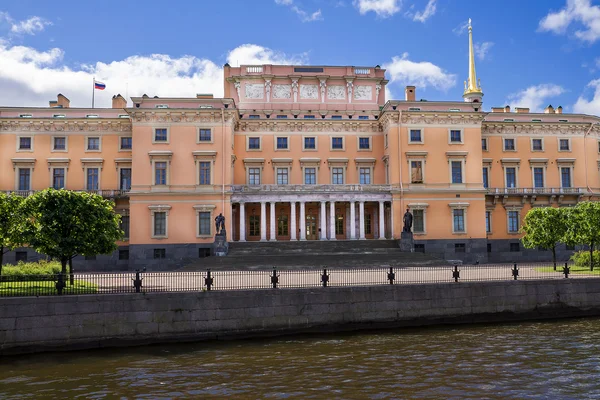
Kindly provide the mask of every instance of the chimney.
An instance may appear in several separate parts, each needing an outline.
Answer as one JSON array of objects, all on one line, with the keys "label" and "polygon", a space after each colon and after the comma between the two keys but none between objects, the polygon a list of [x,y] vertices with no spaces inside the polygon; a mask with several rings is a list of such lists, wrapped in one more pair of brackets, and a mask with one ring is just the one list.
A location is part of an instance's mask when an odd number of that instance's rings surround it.
[{"label": "chimney", "polygon": [[556,113],[558,114],[562,114],[562,106],[560,106],[556,109]]},{"label": "chimney", "polygon": [[214,99],[213,94],[206,94],[198,93],[200,94],[196,94],[196,98],[199,99]]},{"label": "chimney", "polygon": [[405,91],[405,100],[408,101],[414,102],[416,98],[416,87],[414,86],[406,86]]},{"label": "chimney", "polygon": [[507,104],[504,108],[504,112],[506,113],[510,113],[510,106],[508,105]]},{"label": "chimney", "polygon": [[491,108],[493,113],[500,113],[504,112],[504,107],[493,107]]},{"label": "chimney", "polygon": [[113,109],[126,108],[127,106],[127,100],[119,94],[118,94],[112,97],[112,107]]},{"label": "chimney", "polygon": [[550,105],[545,108],[544,113],[548,114],[552,114],[556,112],[555,111],[553,107],[551,106],[553,105]]},{"label": "chimney", "polygon": [[517,113],[529,113],[530,109],[528,108],[517,108],[519,107],[515,108]]},{"label": "chimney", "polygon": [[57,100],[49,101],[49,107],[54,108],[69,108],[70,104],[70,100],[63,95],[59,93],[57,96]]}]

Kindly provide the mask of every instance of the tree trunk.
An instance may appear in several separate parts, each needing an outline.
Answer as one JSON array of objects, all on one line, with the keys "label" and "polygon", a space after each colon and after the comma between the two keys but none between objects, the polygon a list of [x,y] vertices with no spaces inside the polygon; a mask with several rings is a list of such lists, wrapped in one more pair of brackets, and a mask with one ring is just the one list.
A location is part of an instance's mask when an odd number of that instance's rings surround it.
[{"label": "tree trunk", "polygon": [[68,262],[69,268],[70,281],[70,285],[73,286],[74,284],[74,273],[72,264],[73,258],[74,257],[70,257]]},{"label": "tree trunk", "polygon": [[61,257],[61,273],[64,275],[66,275],[67,271],[67,266],[68,258],[66,257]]},{"label": "tree trunk", "polygon": [[555,244],[552,248],[553,262],[553,266],[555,272],[557,270],[556,255],[556,247]]},{"label": "tree trunk", "polygon": [[2,268],[4,252],[4,246],[0,246],[0,278],[2,275]]},{"label": "tree trunk", "polygon": [[593,259],[594,243],[592,242],[590,246],[590,271],[593,271],[594,267],[593,263]]}]

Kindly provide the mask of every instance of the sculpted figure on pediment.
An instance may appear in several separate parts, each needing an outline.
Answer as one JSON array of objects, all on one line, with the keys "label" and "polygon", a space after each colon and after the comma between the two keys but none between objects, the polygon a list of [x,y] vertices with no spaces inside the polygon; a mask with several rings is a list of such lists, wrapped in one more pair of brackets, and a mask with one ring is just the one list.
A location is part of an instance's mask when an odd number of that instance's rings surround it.
[{"label": "sculpted figure on pediment", "polygon": [[355,87],[354,94],[354,99],[357,100],[372,100],[372,87],[370,86],[362,85],[358,85]]},{"label": "sculpted figure on pediment", "polygon": [[345,92],[346,90],[344,86],[338,85],[331,85],[327,87],[327,95],[328,99],[333,100],[341,100],[345,99]]},{"label": "sculpted figure on pediment", "polygon": [[312,100],[318,99],[318,87],[317,85],[307,84],[304,84],[300,85],[300,98],[303,99],[314,99]]},{"label": "sculpted figure on pediment", "polygon": [[275,84],[272,88],[272,95],[273,99],[291,99],[291,94],[292,90],[291,85],[279,84]]}]

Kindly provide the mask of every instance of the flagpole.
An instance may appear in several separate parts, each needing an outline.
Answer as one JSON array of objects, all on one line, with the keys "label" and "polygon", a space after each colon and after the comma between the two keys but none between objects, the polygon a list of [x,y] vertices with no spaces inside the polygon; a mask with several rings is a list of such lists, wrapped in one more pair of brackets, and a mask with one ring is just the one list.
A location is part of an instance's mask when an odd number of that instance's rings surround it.
[{"label": "flagpole", "polygon": [[94,103],[95,97],[94,99],[95,93],[95,77],[93,77],[92,94],[92,110],[94,107]]}]

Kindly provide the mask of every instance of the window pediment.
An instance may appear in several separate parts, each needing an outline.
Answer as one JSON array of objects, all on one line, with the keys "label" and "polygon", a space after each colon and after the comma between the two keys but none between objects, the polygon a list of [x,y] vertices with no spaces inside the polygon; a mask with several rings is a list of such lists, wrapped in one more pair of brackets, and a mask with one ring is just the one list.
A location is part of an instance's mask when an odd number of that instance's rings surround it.
[{"label": "window pediment", "polygon": [[34,168],[36,160],[35,158],[12,158],[11,160],[13,165],[13,169],[16,169],[17,167],[26,168]]}]

